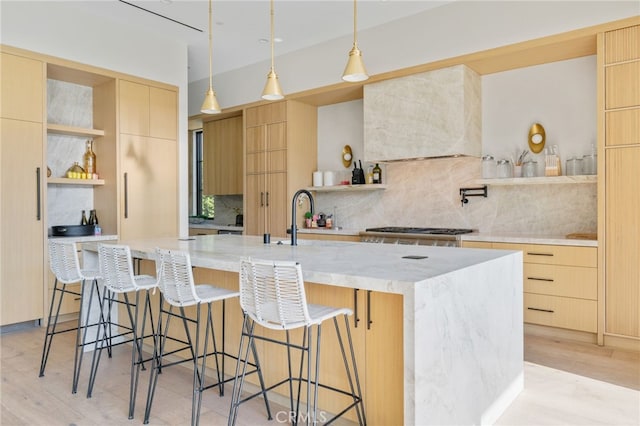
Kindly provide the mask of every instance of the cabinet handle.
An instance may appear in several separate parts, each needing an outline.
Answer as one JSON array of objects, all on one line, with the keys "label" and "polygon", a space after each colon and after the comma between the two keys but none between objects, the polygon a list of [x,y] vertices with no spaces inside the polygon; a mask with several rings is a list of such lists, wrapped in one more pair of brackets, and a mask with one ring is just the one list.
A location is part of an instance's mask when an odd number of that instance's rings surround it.
[{"label": "cabinet handle", "polygon": [[554,313],[554,310],[542,309],[541,308],[527,307],[528,310],[539,311],[541,312]]},{"label": "cabinet handle", "polygon": [[373,322],[371,319],[371,290],[367,290],[367,327],[368,331],[370,329]]},{"label": "cabinet handle", "polygon": [[358,293],[359,289],[355,288],[354,291],[354,327],[357,328],[360,320],[358,314]]},{"label": "cabinet handle", "polygon": [[269,207],[269,193],[267,190],[266,195],[266,207]]},{"label": "cabinet handle", "polygon": [[264,192],[261,192],[260,199],[260,206],[263,207],[264,207]]},{"label": "cabinet handle", "polygon": [[527,255],[536,256],[547,256],[552,257],[555,255],[552,253],[545,253],[531,252],[527,252]]},{"label": "cabinet handle", "polygon": [[542,281],[549,282],[554,282],[554,279],[547,278],[533,277],[527,277],[528,280]]},{"label": "cabinet handle", "polygon": [[128,218],[128,174],[126,171],[124,174],[124,219]]},{"label": "cabinet handle", "polygon": [[36,215],[37,221],[41,221],[41,178],[40,173],[41,175],[41,171],[40,167],[36,167],[36,202],[37,204],[36,209],[37,207]]}]

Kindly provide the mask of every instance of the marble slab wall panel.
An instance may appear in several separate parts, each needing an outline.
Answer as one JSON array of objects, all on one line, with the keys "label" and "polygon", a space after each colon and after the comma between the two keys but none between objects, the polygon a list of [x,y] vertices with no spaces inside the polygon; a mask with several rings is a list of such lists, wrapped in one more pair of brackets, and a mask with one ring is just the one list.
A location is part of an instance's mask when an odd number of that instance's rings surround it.
[{"label": "marble slab wall panel", "polygon": [[[54,80],[47,80],[47,119],[49,123],[86,128],[92,128],[93,94],[90,87]],[[93,208],[93,187],[54,184],[47,186],[47,226],[68,225],[80,224],[81,216],[81,210],[86,210],[88,218],[88,211]],[[47,165],[52,171],[51,177],[64,177],[68,168],[76,161],[82,167],[86,138],[62,135],[50,134],[47,138]]]},{"label": "marble slab wall panel", "polygon": [[[522,253],[517,253],[436,277],[415,288],[415,329],[406,332],[412,332],[414,348],[405,348],[405,353],[415,353],[414,364],[405,365],[405,377],[414,377],[414,383],[405,383],[407,395],[414,395],[415,418],[405,418],[406,424],[482,424],[494,402],[499,399],[513,400],[522,388],[523,356],[522,287],[512,285],[522,276]],[[496,270],[502,271],[500,275],[490,272]]]},{"label": "marble slab wall panel", "polygon": [[378,161],[447,156],[457,154],[462,154],[479,156],[481,152],[481,80],[479,75],[464,65],[452,67],[366,85],[364,89],[364,157],[366,161]]},{"label": "marble slab wall panel", "polygon": [[394,225],[399,226],[472,228],[484,232],[524,233],[538,235],[563,235],[574,232],[597,232],[597,193],[595,184],[568,184],[505,186],[488,186],[488,198],[470,197],[468,203],[462,206],[460,200],[459,187],[476,187],[473,181],[481,175],[481,159],[473,157],[459,157],[390,163],[386,165],[385,183],[388,189],[382,191],[339,193],[316,193],[316,204],[319,211],[336,214],[338,226],[348,229],[363,229],[367,227]]},{"label": "marble slab wall panel", "polygon": [[214,200],[214,213],[215,215],[214,224],[223,226],[230,225],[235,225],[235,219],[236,215],[242,213],[243,203],[243,195],[223,195],[221,196],[215,196]]}]

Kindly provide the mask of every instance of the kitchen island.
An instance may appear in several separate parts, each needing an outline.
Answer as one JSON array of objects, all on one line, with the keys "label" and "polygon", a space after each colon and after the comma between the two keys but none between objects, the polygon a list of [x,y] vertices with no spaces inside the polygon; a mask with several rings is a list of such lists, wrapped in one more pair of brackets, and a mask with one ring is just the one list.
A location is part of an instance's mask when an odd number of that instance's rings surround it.
[{"label": "kitchen island", "polygon": [[119,241],[130,246],[134,257],[153,260],[155,247],[190,251],[193,266],[238,273],[240,259],[244,257],[296,261],[302,265],[305,281],[324,285],[402,295],[402,337],[403,365],[389,365],[384,367],[403,375],[404,386],[404,418],[397,423],[410,424],[488,424],[493,423],[523,388],[522,261],[522,253],[513,251],[300,240],[297,246],[291,246],[287,240],[263,244],[262,238],[249,236],[213,235],[184,238],[166,238]]}]

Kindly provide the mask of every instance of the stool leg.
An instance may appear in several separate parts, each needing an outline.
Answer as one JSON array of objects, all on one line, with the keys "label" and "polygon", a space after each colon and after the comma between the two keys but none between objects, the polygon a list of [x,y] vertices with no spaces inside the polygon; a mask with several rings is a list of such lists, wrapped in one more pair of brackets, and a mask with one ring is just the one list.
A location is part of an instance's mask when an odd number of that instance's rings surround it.
[{"label": "stool leg", "polygon": [[317,338],[316,349],[315,376],[314,396],[314,400],[313,407],[314,405],[313,420],[313,425],[317,424],[317,407],[319,379],[320,354],[321,330],[321,324],[318,324],[316,327]]},{"label": "stool leg", "polygon": [[[95,278],[89,286],[89,299],[87,307],[87,312],[84,326],[82,325],[81,314],[79,316],[78,328],[76,336],[76,348],[74,360],[74,374],[72,388],[72,393],[76,394],[83,359],[84,347],[86,340],[87,331],[89,326],[91,307],[94,293],[94,289],[100,298],[98,284]],[[81,284],[81,307],[84,303],[84,299],[86,291],[85,288],[85,280]],[[82,333],[82,338],[79,337]]]},{"label": "stool leg", "polygon": [[[105,318],[104,307],[109,305],[108,304],[110,296],[110,291],[105,288],[99,306],[100,311],[99,320],[97,325],[98,329],[95,341],[88,387],[87,392],[87,398],[92,398],[92,393],[103,348],[107,345],[108,337],[107,330],[110,326],[109,320]],[[102,332],[101,334],[100,328],[102,328]]]},{"label": "stool leg", "polygon": [[154,353],[152,359],[152,363],[151,367],[145,412],[143,423],[148,424],[152,405],[158,378],[158,375],[161,369],[163,351],[166,340],[166,336],[168,332],[169,320],[165,325],[164,332],[162,326],[163,309],[164,303],[162,297],[160,297],[160,306],[158,316],[157,336],[154,340]]},{"label": "stool leg", "polygon": [[[250,345],[256,366],[256,370],[258,375],[260,385],[267,412],[267,416],[268,420],[272,420],[273,418],[271,413],[270,406],[267,393],[265,389],[265,385],[263,376],[256,347],[255,346],[255,341],[252,341]],[[253,334],[253,327],[252,329],[252,336]]]},{"label": "stool leg", "polygon": [[[58,287],[59,283],[56,277],[54,284],[54,288],[50,305],[45,336],[45,340],[43,346],[43,350],[41,360],[41,364],[39,373],[39,377],[43,377],[48,359],[48,358],[54,334],[55,335],[57,323],[62,301],[66,290],[66,284],[63,282],[61,291]],[[53,315],[53,310],[55,305],[56,295],[60,293],[56,310],[55,317]]]},{"label": "stool leg", "polygon": [[[253,322],[249,325],[250,319],[245,313],[244,318],[238,354],[233,388],[228,422],[228,426],[235,425],[236,421],[245,378],[246,374],[246,370],[249,358],[249,351],[252,351],[255,362],[261,388],[268,416],[268,420],[272,420],[271,412],[267,394],[265,387],[257,352],[253,338],[253,334],[255,323]],[[249,340],[243,357],[243,349],[246,336]],[[242,373],[240,373],[240,365],[243,364]]]},{"label": "stool leg", "polygon": [[[201,303],[198,303],[196,309],[197,316],[196,323],[195,348],[195,355],[193,358],[194,367],[193,379],[192,412],[191,425],[193,426],[198,424],[198,419],[196,415],[200,413],[198,409],[202,392],[201,390],[204,384],[204,369],[206,362],[206,351],[207,343],[205,338],[202,365],[202,375],[199,370],[198,362],[200,339],[200,327],[201,307]],[[206,332],[208,335],[208,327]],[[197,409],[199,413],[196,413]]]},{"label": "stool leg", "polygon": [[[132,348],[130,374],[130,386],[129,409],[128,418],[133,419],[134,415],[138,376],[139,372],[139,368],[142,358],[141,343],[138,338],[137,329],[137,322],[139,306],[139,291],[136,291],[135,298],[134,312],[132,315],[130,301],[127,293],[123,294],[125,303],[130,321],[132,332]],[[138,359],[139,362],[136,362],[136,354]]]},{"label": "stool leg", "polygon": [[334,317],[334,323],[338,340],[340,347],[351,392],[352,393],[359,424],[364,425],[366,424],[366,420],[361,389],[355,356],[352,341],[348,318],[347,315],[344,315],[345,325],[354,373],[356,385],[356,388],[354,389],[353,379],[349,368],[343,341],[342,335],[339,329],[337,317]]},{"label": "stool leg", "polygon": [[[295,411],[292,408],[292,412],[294,411],[296,415],[296,419],[295,421],[297,424],[298,415],[300,408],[300,400],[302,385],[303,372],[304,364],[305,352],[308,352],[309,349],[307,341],[310,335],[310,331],[308,327],[303,328],[303,335],[301,345],[301,357],[299,370],[298,375],[298,384],[297,403]],[[293,377],[290,369],[289,371],[289,378]]]}]

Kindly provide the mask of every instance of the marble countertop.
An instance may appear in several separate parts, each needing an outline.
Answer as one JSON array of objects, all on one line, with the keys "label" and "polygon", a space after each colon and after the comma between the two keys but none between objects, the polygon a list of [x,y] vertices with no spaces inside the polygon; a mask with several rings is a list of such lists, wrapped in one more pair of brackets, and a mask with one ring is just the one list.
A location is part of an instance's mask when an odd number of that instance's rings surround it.
[{"label": "marble countertop", "polygon": [[571,239],[563,235],[542,235],[506,233],[472,233],[461,235],[461,241],[495,242],[502,243],[540,244],[577,246],[597,247],[597,240]]},{"label": "marble countertop", "polygon": [[[193,266],[237,272],[240,259],[246,257],[273,260],[297,261],[302,265],[305,281],[339,286],[398,293],[412,291],[415,285],[426,284],[430,279],[518,252],[499,250],[487,250],[441,247],[376,244],[352,242],[305,240],[299,237],[297,246],[291,246],[289,240],[272,239],[271,244],[263,244],[262,237],[230,235],[209,235],[184,238],[160,238],[126,241],[119,242],[130,245],[134,257],[153,259],[156,247],[190,252]],[[426,256],[420,259],[408,259],[404,256]]]},{"label": "marble countertop", "polygon": [[110,235],[101,235],[79,236],[70,236],[66,237],[62,236],[49,236],[48,239],[51,240],[58,240],[73,241],[78,243],[89,242],[93,242],[113,240],[118,240],[118,235]]}]

